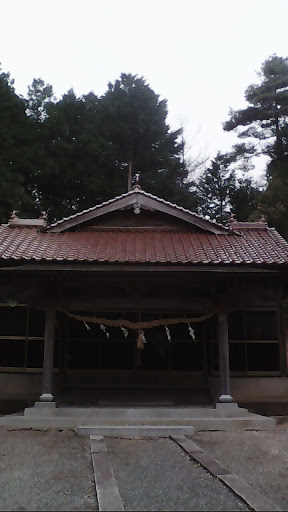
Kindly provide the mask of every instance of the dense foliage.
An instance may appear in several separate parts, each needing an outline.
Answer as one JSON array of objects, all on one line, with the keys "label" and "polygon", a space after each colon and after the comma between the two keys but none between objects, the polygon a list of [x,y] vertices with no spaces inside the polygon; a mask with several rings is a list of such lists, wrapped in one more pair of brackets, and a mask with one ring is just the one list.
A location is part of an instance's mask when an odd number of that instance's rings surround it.
[{"label": "dense foliage", "polygon": [[265,215],[269,224],[276,227],[282,235],[288,238],[288,59],[273,55],[264,62],[258,75],[261,83],[249,85],[245,93],[245,97],[248,103],[248,107],[242,110],[230,112],[230,118],[224,125],[224,131],[237,130],[239,138],[245,141],[239,146],[246,159],[255,155],[263,154],[268,156],[269,160],[266,171],[267,185],[266,189],[263,193],[252,191],[257,204],[250,216],[253,220],[260,215]]},{"label": "dense foliage", "polygon": [[196,203],[195,194],[191,193],[188,181],[188,168],[182,158],[183,145],[180,131],[171,131],[167,121],[167,102],[159,97],[141,77],[123,74],[114,84],[109,83],[107,92],[99,99],[93,92],[78,98],[71,89],[58,102],[54,96],[52,86],[39,79],[34,79],[25,100],[17,96],[8,75],[2,74],[0,78],[0,93],[1,97],[0,126],[2,130],[1,165],[2,188],[1,192],[1,221],[6,220],[13,209],[19,210],[21,215],[28,215],[36,211],[47,210],[51,221],[89,207],[130,190],[136,173],[141,172],[141,184],[145,190],[190,208]]},{"label": "dense foliage", "polygon": [[[133,186],[135,174],[140,172],[140,182],[143,189],[227,225],[230,214],[234,213],[239,221],[253,220],[264,214],[270,223],[288,238],[288,59],[273,55],[264,62],[258,75],[260,83],[250,85],[245,92],[247,108],[237,111],[230,110],[230,118],[223,126],[226,131],[236,130],[241,141],[228,154],[219,153],[201,171],[196,180],[191,175],[191,167],[185,157],[185,142],[182,129],[172,131],[167,123],[167,101],[160,99],[142,77],[124,74],[113,83],[109,83],[105,93],[98,98],[93,92],[78,98],[72,89],[57,100],[52,87],[40,78],[33,80],[25,98],[19,97],[15,92],[9,73],[0,73],[0,222],[6,222],[14,208],[23,216],[33,216],[47,210],[50,220],[58,219],[126,192]],[[260,189],[251,178],[251,157],[265,153],[269,158],[266,174],[267,186]]]},{"label": "dense foliage", "polygon": [[1,73],[0,78],[0,186],[0,221],[3,222],[7,221],[7,215],[14,209],[22,208],[29,212],[33,206],[33,201],[31,191],[28,185],[33,168],[31,154],[33,135],[32,123],[25,113],[25,102],[15,94],[12,81],[8,73]]}]

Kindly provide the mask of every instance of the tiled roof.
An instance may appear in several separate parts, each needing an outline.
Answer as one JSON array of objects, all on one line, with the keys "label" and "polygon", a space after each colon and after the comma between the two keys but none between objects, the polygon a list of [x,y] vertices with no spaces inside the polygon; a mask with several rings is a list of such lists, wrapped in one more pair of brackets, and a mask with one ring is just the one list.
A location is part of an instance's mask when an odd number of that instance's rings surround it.
[{"label": "tiled roof", "polygon": [[87,231],[58,233],[40,232],[34,228],[13,228],[6,225],[0,227],[0,258],[6,260],[18,260],[52,262],[91,262],[152,264],[156,263],[169,264],[288,264],[288,244],[273,228],[243,229],[240,234],[234,233],[215,234],[204,232],[180,232],[157,230],[141,230]]}]

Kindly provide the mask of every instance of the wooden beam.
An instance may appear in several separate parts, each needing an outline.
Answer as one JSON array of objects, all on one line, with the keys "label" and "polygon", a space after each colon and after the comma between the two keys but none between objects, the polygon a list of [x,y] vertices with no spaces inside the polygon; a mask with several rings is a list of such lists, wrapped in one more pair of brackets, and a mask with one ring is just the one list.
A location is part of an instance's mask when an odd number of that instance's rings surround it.
[{"label": "wooden beam", "polygon": [[165,272],[169,273],[182,272],[225,274],[237,273],[258,274],[279,274],[279,270],[244,266],[228,266],[221,265],[217,266],[185,264],[181,265],[162,265],[152,264],[148,265],[142,264],[109,264],[77,264],[72,265],[61,262],[57,264],[44,263],[40,264],[27,264],[15,266],[0,267],[0,272],[22,271],[37,271],[46,272],[50,271],[55,272],[65,271],[69,272],[73,271],[86,272],[130,272],[157,272],[161,273]]}]

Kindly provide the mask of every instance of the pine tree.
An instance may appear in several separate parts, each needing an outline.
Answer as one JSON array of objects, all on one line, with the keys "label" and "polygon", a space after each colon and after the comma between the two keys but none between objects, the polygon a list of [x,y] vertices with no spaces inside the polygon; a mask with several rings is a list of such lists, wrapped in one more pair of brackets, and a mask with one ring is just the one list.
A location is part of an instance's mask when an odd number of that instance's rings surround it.
[{"label": "pine tree", "polygon": [[231,158],[229,155],[218,152],[215,158],[211,163],[209,167],[205,169],[200,176],[196,185],[196,192],[199,202],[198,213],[224,224],[228,222],[231,208],[230,205],[230,197],[236,186],[236,182],[235,173],[231,166]]},{"label": "pine tree", "polygon": [[[288,58],[284,58],[273,55],[264,62],[258,75],[260,79],[260,84],[253,84],[248,87],[245,92],[245,98],[249,105],[248,107],[242,110],[234,111],[230,110],[230,119],[223,126],[225,131],[237,130],[240,138],[248,140],[246,148],[250,153],[257,154],[265,154],[273,159],[277,158],[280,159],[288,153],[287,139],[288,103]],[[240,126],[245,128],[239,131]]]},{"label": "pine tree", "polygon": [[267,175],[268,183],[267,188],[262,194],[258,210],[260,214],[264,215],[267,219],[269,225],[275,227],[284,238],[288,239],[288,155],[279,160],[272,160],[268,166],[267,171]]},{"label": "pine tree", "polygon": [[237,178],[235,187],[230,190],[230,198],[231,210],[238,222],[246,222],[253,219],[251,218],[255,216],[261,199],[262,190],[254,183],[252,178],[244,175],[241,177]]}]

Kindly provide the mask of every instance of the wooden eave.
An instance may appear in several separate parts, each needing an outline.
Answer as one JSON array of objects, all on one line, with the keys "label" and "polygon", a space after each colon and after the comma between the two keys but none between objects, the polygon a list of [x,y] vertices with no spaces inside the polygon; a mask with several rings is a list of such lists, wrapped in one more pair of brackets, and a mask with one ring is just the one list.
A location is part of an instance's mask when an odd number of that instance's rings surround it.
[{"label": "wooden eave", "polygon": [[235,273],[250,274],[279,274],[280,269],[262,267],[239,265],[180,265],[176,264],[170,265],[157,264],[153,265],[141,264],[90,264],[62,264],[45,263],[41,264],[37,263],[26,264],[15,266],[10,266],[0,267],[0,273],[5,273],[10,271],[17,272],[60,272],[86,272],[107,273],[116,272],[120,273],[125,272],[129,273],[134,272],[140,273],[144,272],[161,273],[165,272],[170,273],[180,272],[197,273],[231,274]]}]

